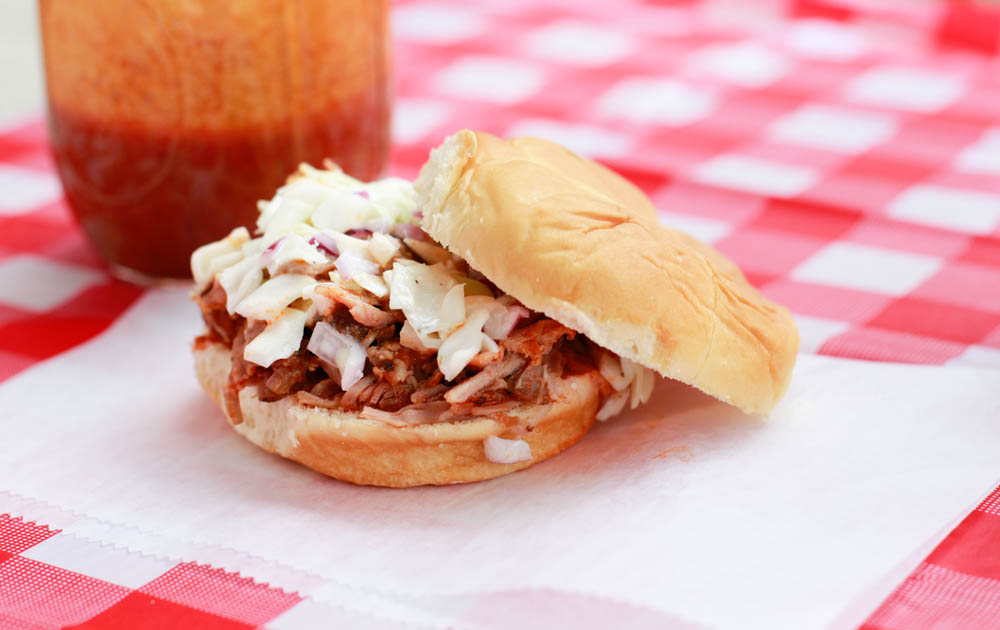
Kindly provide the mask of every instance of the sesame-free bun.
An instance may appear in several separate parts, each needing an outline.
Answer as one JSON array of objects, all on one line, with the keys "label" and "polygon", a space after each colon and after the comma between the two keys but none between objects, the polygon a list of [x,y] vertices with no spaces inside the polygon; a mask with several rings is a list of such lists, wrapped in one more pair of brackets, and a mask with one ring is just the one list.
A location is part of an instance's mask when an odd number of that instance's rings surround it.
[{"label": "sesame-free bun", "polygon": [[768,412],[787,389],[798,346],[798,333],[788,310],[765,299],[721,253],[687,235],[659,223],[655,209],[641,191],[616,174],[549,141],[533,138],[502,140],[492,135],[464,130],[453,135],[431,153],[416,182],[426,232],[527,307],[540,312],[586,335],[595,343],[752,414]]},{"label": "sesame-free bun", "polygon": [[[549,405],[526,405],[511,412],[530,430],[512,434],[506,426],[489,418],[398,427],[360,417],[355,413],[305,406],[290,395],[275,402],[260,401],[255,385],[240,389],[239,398],[243,421],[233,424],[236,431],[261,448],[298,462],[321,473],[356,484],[395,487],[454,484],[489,479],[525,468],[560,452],[578,441],[592,427],[598,406],[598,387],[594,371],[583,375],[558,380],[549,384],[555,402]],[[202,387],[225,412],[223,398],[231,363],[230,348],[220,343],[198,342],[194,348],[196,375]],[[514,464],[497,464],[486,459],[484,441],[489,435],[522,439],[530,445],[533,460]]]}]

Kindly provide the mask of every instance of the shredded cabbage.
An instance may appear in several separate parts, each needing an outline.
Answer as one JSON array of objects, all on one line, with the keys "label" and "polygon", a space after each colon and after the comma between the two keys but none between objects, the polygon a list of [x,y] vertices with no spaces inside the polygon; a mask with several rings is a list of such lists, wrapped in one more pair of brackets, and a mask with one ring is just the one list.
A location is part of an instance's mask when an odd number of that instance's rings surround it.
[{"label": "shredded cabbage", "polygon": [[368,241],[368,250],[370,255],[382,266],[387,266],[400,249],[401,245],[399,240],[392,236],[381,233],[374,233]]},{"label": "shredded cabbage", "polygon": [[492,353],[499,352],[500,346],[488,335],[484,334],[482,341],[482,347],[484,351]]},{"label": "shredded cabbage", "polygon": [[412,221],[413,213],[416,209],[417,201],[417,196],[411,182],[402,178],[390,177],[369,184],[367,190],[372,201],[382,216],[394,222],[400,221],[407,222]]},{"label": "shredded cabbage", "polygon": [[340,191],[335,187],[307,177],[299,177],[288,183],[279,190],[280,196],[284,199],[291,199],[300,201],[314,206],[330,199],[334,199],[340,195]]},{"label": "shredded cabbage", "polygon": [[635,409],[638,405],[639,397],[637,393],[636,383],[637,379],[641,378],[642,367],[634,362],[621,356],[620,359],[622,372],[625,377],[631,386],[630,404],[630,408]]},{"label": "shredded cabbage", "polygon": [[262,238],[255,238],[243,244],[240,250],[244,258],[248,258],[257,256],[264,252],[267,246],[264,243]]},{"label": "shredded cabbage", "polygon": [[338,191],[335,197],[331,197],[319,205],[311,214],[310,221],[316,228],[340,232],[358,228],[366,221],[377,215],[375,207],[371,200],[346,191]]},{"label": "shredded cabbage", "polygon": [[241,246],[251,238],[248,231],[244,226],[235,229],[222,239],[202,246],[195,250],[190,258],[192,275],[197,285],[204,286],[210,283],[215,274],[237,262],[242,258]]},{"label": "shredded cabbage", "polygon": [[296,199],[282,199],[280,202],[279,211],[275,213],[267,223],[263,237],[264,245],[268,246],[289,233],[298,225],[305,222],[312,211],[312,206],[304,201]]},{"label": "shredded cabbage", "polygon": [[[228,254],[219,256],[213,259],[208,271],[207,278],[209,282],[213,277],[226,269],[242,260],[243,256],[241,251],[235,251]],[[206,283],[200,283],[200,286],[204,286]]]},{"label": "shredded cabbage", "polygon": [[[264,233],[276,220],[285,223],[290,208],[284,204],[292,202],[294,207],[300,208],[305,207],[311,210],[328,199],[338,194],[338,187],[321,178],[305,176],[296,178],[278,189],[275,196],[271,201],[262,203],[260,207],[261,212],[257,221],[257,228]],[[305,174],[304,168],[300,167],[300,173]]]},{"label": "shredded cabbage", "polygon": [[596,419],[603,422],[622,412],[629,398],[629,390],[623,390],[616,392],[605,400],[603,404],[596,414]]},{"label": "shredded cabbage", "polygon": [[345,280],[352,280],[357,274],[374,274],[378,272],[379,268],[377,264],[369,260],[362,258],[350,253],[344,252],[336,260],[336,268]]},{"label": "shredded cabbage", "polygon": [[340,255],[349,254],[364,259],[373,260],[369,252],[368,245],[368,241],[356,238],[337,232],[333,232],[332,235],[337,245],[338,251]]},{"label": "shredded cabbage", "polygon": [[601,351],[597,358],[597,366],[602,375],[612,386],[617,391],[605,401],[598,413],[597,419],[602,421],[620,413],[627,402],[632,410],[649,400],[655,383],[655,376],[653,372],[641,365],[623,357],[618,356],[606,351]]},{"label": "shredded cabbage", "polygon": [[226,269],[218,276],[218,280],[227,297],[226,309],[232,315],[237,305],[260,285],[263,279],[263,273],[258,258],[254,256],[246,259]]},{"label": "shredded cabbage", "polygon": [[360,287],[376,296],[380,298],[387,296],[389,293],[389,288],[382,278],[376,275],[369,273],[357,273],[352,278]]},{"label": "shredded cabbage", "polygon": [[304,328],[309,316],[306,312],[286,307],[265,329],[246,345],[244,352],[244,360],[268,368],[274,361],[290,357],[293,353],[299,349],[304,332]]},{"label": "shredded cabbage", "polygon": [[282,274],[269,279],[262,284],[236,306],[235,312],[247,318],[268,321],[275,319],[288,305],[303,296],[304,291],[318,284],[315,279],[310,276],[298,274]]},{"label": "shredded cabbage", "polygon": [[260,214],[257,223],[258,230],[263,233],[265,247],[302,225],[339,232],[363,228],[386,231],[399,220],[411,221],[417,198],[410,182],[396,177],[365,184],[339,171],[321,170],[303,164],[298,171],[300,175],[279,189],[272,200],[259,203]]},{"label": "shredded cabbage", "polygon": [[348,175],[338,168],[337,170],[325,169],[318,169],[308,164],[303,163],[299,167],[299,172],[307,178],[317,181],[335,188],[352,188],[365,185],[360,181]]},{"label": "shredded cabbage", "polygon": [[612,386],[617,392],[626,389],[631,382],[631,378],[624,373],[622,360],[618,356],[606,351],[600,351],[597,360],[597,366],[602,375]]},{"label": "shredded cabbage", "polygon": [[374,233],[384,233],[390,231],[394,223],[389,219],[381,216],[379,217],[371,218],[365,221],[360,225],[360,229],[368,230]]},{"label": "shredded cabbage", "polygon": [[635,371],[635,375],[632,384],[630,400],[630,408],[635,409],[640,404],[647,402],[651,395],[654,384],[654,376],[652,371],[640,365],[633,363]]},{"label": "shredded cabbage", "polygon": [[390,283],[390,308],[402,310],[407,319],[418,333],[425,335],[431,333],[448,331],[460,325],[465,317],[463,291],[441,265],[429,266],[409,260],[397,260],[393,266]]},{"label": "shredded cabbage", "polygon": [[466,315],[466,310],[464,294],[464,287],[461,285],[455,285],[445,295],[440,308],[442,327],[439,332],[445,334],[461,324]]},{"label": "shredded cabbage", "polygon": [[[322,169],[301,165],[297,176],[280,188],[271,200],[258,202],[259,214],[257,224],[259,237],[253,239],[245,228],[238,228],[225,238],[199,248],[191,258],[192,275],[202,289],[216,277],[225,292],[227,312],[255,318],[276,318],[294,299],[294,289],[304,287],[302,297],[311,292],[304,280],[277,280],[290,261],[301,261],[309,265],[322,265],[336,254],[339,272],[330,276],[336,282],[349,282],[360,279],[359,286],[382,298],[388,294],[391,274],[387,273],[384,282],[378,278],[382,267],[390,265],[401,249],[401,241],[378,231],[368,240],[353,238],[343,233],[352,229],[388,230],[398,221],[412,221],[417,201],[411,182],[396,177],[366,184],[338,170]],[[434,319],[438,324],[420,332],[426,337],[458,326],[464,317],[463,305],[451,298],[445,305],[445,317],[429,317],[429,309],[441,306],[452,281],[440,293],[414,287],[417,298],[409,311],[419,321]],[[272,277],[266,288],[262,288],[265,268]]]},{"label": "shredded cabbage", "polygon": [[298,234],[292,233],[283,238],[274,251],[267,264],[268,273],[274,274],[284,265],[293,261],[300,260],[308,264],[319,264],[327,261],[327,256],[314,245],[309,243],[304,237]]},{"label": "shredded cabbage", "polygon": [[444,341],[438,351],[437,362],[446,380],[452,380],[468,365],[469,361],[483,349],[483,341],[486,337],[481,331],[490,314],[488,308],[478,308],[469,314],[462,326],[450,334]]}]

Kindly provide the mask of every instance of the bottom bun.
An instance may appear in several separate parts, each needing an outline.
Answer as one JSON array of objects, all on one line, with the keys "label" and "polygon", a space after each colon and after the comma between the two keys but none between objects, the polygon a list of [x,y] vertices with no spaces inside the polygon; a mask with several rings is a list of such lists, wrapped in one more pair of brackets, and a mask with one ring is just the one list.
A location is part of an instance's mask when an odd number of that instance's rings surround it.
[{"label": "bottom bun", "polygon": [[[244,422],[233,425],[237,432],[258,446],[332,477],[357,484],[390,487],[455,484],[495,478],[530,466],[560,452],[577,442],[593,425],[599,401],[598,387],[595,372],[550,382],[553,403],[545,405],[526,405],[511,412],[525,429],[514,435],[509,427],[488,418],[399,427],[363,418],[356,413],[305,406],[290,396],[274,402],[260,401],[255,386],[246,387],[238,394]],[[231,362],[229,348],[221,343],[198,344],[194,351],[197,377],[204,390],[224,409],[223,397]],[[484,439],[507,433],[506,437],[522,439],[530,445],[533,460],[510,464],[497,464],[486,459]]]}]

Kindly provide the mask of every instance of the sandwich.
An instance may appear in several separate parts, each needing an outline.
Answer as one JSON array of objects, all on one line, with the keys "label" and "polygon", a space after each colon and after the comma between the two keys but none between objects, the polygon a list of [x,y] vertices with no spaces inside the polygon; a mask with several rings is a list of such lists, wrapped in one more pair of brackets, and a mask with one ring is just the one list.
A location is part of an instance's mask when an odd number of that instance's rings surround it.
[{"label": "sandwich", "polygon": [[223,410],[236,431],[256,445],[332,477],[358,484],[394,487],[470,482],[497,477],[535,464],[575,444],[595,425],[648,401],[658,378],[678,379],[750,414],[766,414],[788,386],[798,344],[797,330],[787,310],[765,299],[723,254],[685,234],[660,224],[655,208],[640,190],[612,171],[548,141],[532,138],[503,139],[464,129],[435,148],[414,183],[394,177],[364,184],[327,163],[322,170],[303,165],[269,201],[260,202],[256,236],[242,228],[196,250],[191,259],[195,299],[207,328],[193,343],[198,382]]}]

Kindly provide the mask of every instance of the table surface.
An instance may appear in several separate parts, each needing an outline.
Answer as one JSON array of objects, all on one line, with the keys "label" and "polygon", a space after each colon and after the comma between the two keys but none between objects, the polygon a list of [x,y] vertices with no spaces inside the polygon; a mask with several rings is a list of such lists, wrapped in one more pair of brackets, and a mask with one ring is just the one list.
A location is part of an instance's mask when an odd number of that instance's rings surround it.
[{"label": "table surface", "polygon": [[[926,3],[859,9],[853,3],[806,0],[754,4],[695,2],[602,6],[552,0],[544,3],[396,4],[397,87],[392,171],[409,177],[444,134],[462,125],[506,135],[546,135],[619,170],[649,193],[667,222],[710,242],[734,259],[764,293],[791,308],[801,329],[802,351],[859,359],[930,364],[964,364],[1000,368],[1000,11],[984,8]],[[0,72],[7,83],[0,99],[0,232],[0,381],[87,340],[111,324],[142,292],[108,277],[66,213],[45,146],[40,58],[32,2],[0,6]],[[995,627],[1000,605],[1000,488],[947,538],[870,617],[864,628]],[[138,598],[101,586],[102,580],[62,565],[59,553],[33,557],[31,549],[60,535],[44,523],[27,523],[13,513],[0,517],[0,581],[20,585],[0,594],[0,627],[47,628],[94,618],[92,626],[149,617]],[[162,618],[195,626],[239,621],[238,627],[294,627],[306,617],[301,597],[185,559],[133,592],[160,601]],[[25,278],[60,279],[28,298],[21,296]],[[40,592],[63,603],[36,606]],[[65,334],[47,335],[58,324]]]}]

